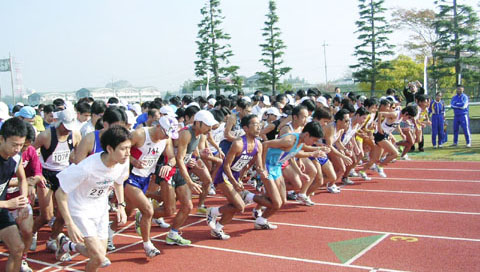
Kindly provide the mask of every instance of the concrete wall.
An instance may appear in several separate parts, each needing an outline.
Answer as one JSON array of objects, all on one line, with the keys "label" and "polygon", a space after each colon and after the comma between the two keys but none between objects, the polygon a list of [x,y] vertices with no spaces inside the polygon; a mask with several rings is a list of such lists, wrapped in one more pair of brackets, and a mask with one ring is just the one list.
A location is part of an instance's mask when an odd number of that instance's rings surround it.
[{"label": "concrete wall", "polygon": [[[480,133],[480,119],[470,119],[470,130],[472,134],[476,133]],[[449,134],[453,134],[453,119],[447,119],[447,126],[448,132]],[[431,132],[431,127],[429,126],[423,129],[425,134],[430,134]],[[462,134],[463,132],[464,131],[460,128],[459,130],[459,134]]]}]

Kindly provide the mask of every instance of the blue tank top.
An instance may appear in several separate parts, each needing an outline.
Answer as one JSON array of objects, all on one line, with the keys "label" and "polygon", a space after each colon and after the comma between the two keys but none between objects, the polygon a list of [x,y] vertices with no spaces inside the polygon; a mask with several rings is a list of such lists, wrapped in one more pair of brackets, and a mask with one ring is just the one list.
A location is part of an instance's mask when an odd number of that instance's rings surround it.
[{"label": "blue tank top", "polygon": [[99,153],[104,151],[102,147],[100,142],[100,138],[99,133],[100,135],[100,130],[96,130],[94,131],[95,139],[94,145],[92,150],[92,154]]},{"label": "blue tank top", "polygon": [[248,144],[247,140],[246,135],[245,135],[241,137],[243,142],[243,150],[240,156],[237,156],[234,160],[231,167],[232,172],[239,172],[254,158],[258,151],[258,141],[259,140],[255,139],[255,144],[254,148],[252,152],[248,152]]},{"label": "blue tank top", "polygon": [[280,166],[288,160],[292,158],[302,149],[303,145],[303,144],[298,145],[300,133],[289,133],[281,136],[280,138],[282,138],[288,135],[294,135],[296,136],[296,140],[294,145],[289,151],[285,151],[281,149],[275,148],[269,148],[267,152],[266,160],[266,164],[272,166]]}]

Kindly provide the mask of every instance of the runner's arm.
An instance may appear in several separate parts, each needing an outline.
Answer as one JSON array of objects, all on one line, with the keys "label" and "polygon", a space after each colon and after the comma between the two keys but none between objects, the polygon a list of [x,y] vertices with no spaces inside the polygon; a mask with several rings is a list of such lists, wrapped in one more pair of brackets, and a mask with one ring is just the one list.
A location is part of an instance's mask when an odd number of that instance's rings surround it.
[{"label": "runner's arm", "polygon": [[184,130],[180,132],[180,134],[178,140],[177,152],[176,157],[176,164],[182,176],[188,184],[193,184],[193,183],[192,179],[191,179],[184,161],[186,154],[187,147],[191,139],[190,133],[188,130]]},{"label": "runner's arm", "polygon": [[227,119],[227,123],[226,123],[224,132],[224,136],[226,140],[231,142],[235,141],[236,137],[235,138],[231,131],[236,121],[237,116],[235,115],[237,114],[231,114],[231,116]]},{"label": "runner's arm", "polygon": [[93,148],[94,143],[94,139],[95,137],[93,132],[88,134],[84,137],[82,139],[78,145],[75,149],[74,154],[73,163],[78,164],[90,154]]}]

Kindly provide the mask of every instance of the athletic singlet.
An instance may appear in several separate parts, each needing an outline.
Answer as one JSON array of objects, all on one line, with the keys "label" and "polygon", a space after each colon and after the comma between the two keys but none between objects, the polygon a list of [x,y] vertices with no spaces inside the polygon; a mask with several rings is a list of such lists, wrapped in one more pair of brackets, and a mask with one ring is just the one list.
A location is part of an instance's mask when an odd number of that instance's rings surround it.
[{"label": "athletic singlet", "polygon": [[384,135],[389,134],[390,134],[399,126],[401,117],[401,112],[398,112],[397,117],[393,123],[389,124],[387,124],[387,122],[388,118],[386,118],[382,121],[381,125],[383,132]]},{"label": "athletic singlet", "polygon": [[334,144],[340,137],[340,131],[337,130],[336,124],[335,122],[332,122],[326,126],[332,126],[334,129],[333,137],[333,141],[332,144]]},{"label": "athletic singlet", "polygon": [[[259,140],[255,139],[255,144],[254,149],[250,152],[248,152],[248,144],[247,140],[246,135],[245,135],[241,137],[243,142],[243,149],[241,155],[236,157],[232,163],[231,168],[233,176],[237,179],[239,176],[241,170],[254,158],[258,151]],[[222,170],[222,175],[224,180],[228,180],[228,176],[224,173],[223,168],[223,163],[221,168]]]},{"label": "athletic singlet", "polygon": [[300,151],[304,144],[298,145],[300,133],[289,133],[281,136],[280,138],[282,138],[288,135],[293,135],[297,138],[294,145],[289,151],[285,151],[277,148],[269,148],[267,152],[266,160],[266,164],[272,166],[280,166],[285,162],[292,158]]},{"label": "athletic singlet", "polygon": [[198,145],[200,138],[201,137],[195,137],[195,133],[192,126],[187,126],[187,127],[183,129],[186,130],[190,131],[191,135],[191,139],[187,147],[186,153],[183,161],[186,166],[191,159],[193,154],[193,153],[196,149]]},{"label": "athletic singlet", "polygon": [[41,154],[41,160],[42,168],[47,170],[54,171],[62,171],[70,165],[69,159],[71,151],[73,148],[73,141],[72,132],[69,133],[67,140],[63,142],[59,142],[57,136],[55,127],[51,127],[51,142],[50,147],[47,151],[43,146],[40,148]]},{"label": "athletic singlet", "polygon": [[343,134],[342,144],[345,146],[351,139],[353,137],[354,137],[357,132],[360,128],[361,125],[360,124],[354,125],[356,126],[352,128],[352,121],[349,125],[349,127],[346,133]]},{"label": "athletic singlet", "polygon": [[273,130],[266,134],[267,139],[270,140],[271,140],[275,139],[277,134],[278,134],[278,127],[280,123],[280,120],[276,120],[275,122],[274,120],[272,124],[275,126]]},{"label": "athletic singlet", "polygon": [[[15,174],[17,170],[21,156],[18,154],[13,157],[11,157],[6,160],[2,157],[0,155],[0,200],[5,200],[6,198],[7,191],[8,185],[11,179]],[[0,211],[2,210],[1,208]]]},{"label": "athletic singlet", "polygon": [[131,153],[134,158],[144,163],[144,168],[140,169],[135,167],[132,169],[131,173],[137,176],[143,177],[147,177],[154,172],[156,164],[159,158],[163,152],[167,143],[167,139],[161,140],[159,142],[155,143],[152,141],[148,130],[150,129],[147,127],[143,127],[145,134],[145,142],[140,148],[134,147],[131,148]]},{"label": "athletic singlet", "polygon": [[102,147],[100,142],[100,138],[99,133],[100,135],[100,130],[95,130],[94,133],[95,138],[94,145],[92,149],[92,154],[98,153],[104,151]]},{"label": "athletic singlet", "polygon": [[[214,141],[217,145],[223,140],[224,140],[225,136],[224,138],[225,123],[221,123],[217,129],[211,131],[211,134]],[[209,143],[209,149],[210,149],[212,153],[217,152],[217,149]]]}]

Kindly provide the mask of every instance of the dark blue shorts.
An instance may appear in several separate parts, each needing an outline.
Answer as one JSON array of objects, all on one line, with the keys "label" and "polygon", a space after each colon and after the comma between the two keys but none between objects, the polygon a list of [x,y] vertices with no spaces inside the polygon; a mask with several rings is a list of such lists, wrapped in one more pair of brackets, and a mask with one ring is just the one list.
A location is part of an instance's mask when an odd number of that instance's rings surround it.
[{"label": "dark blue shorts", "polygon": [[127,183],[128,184],[135,187],[141,189],[145,194],[147,190],[149,185],[150,179],[150,175],[147,177],[142,177],[132,174],[131,173],[129,177],[124,184],[125,187]]},{"label": "dark blue shorts", "polygon": [[322,166],[327,163],[329,159],[327,158],[329,157],[321,157],[317,158],[313,157],[309,157],[310,160],[317,160],[320,164]]}]

